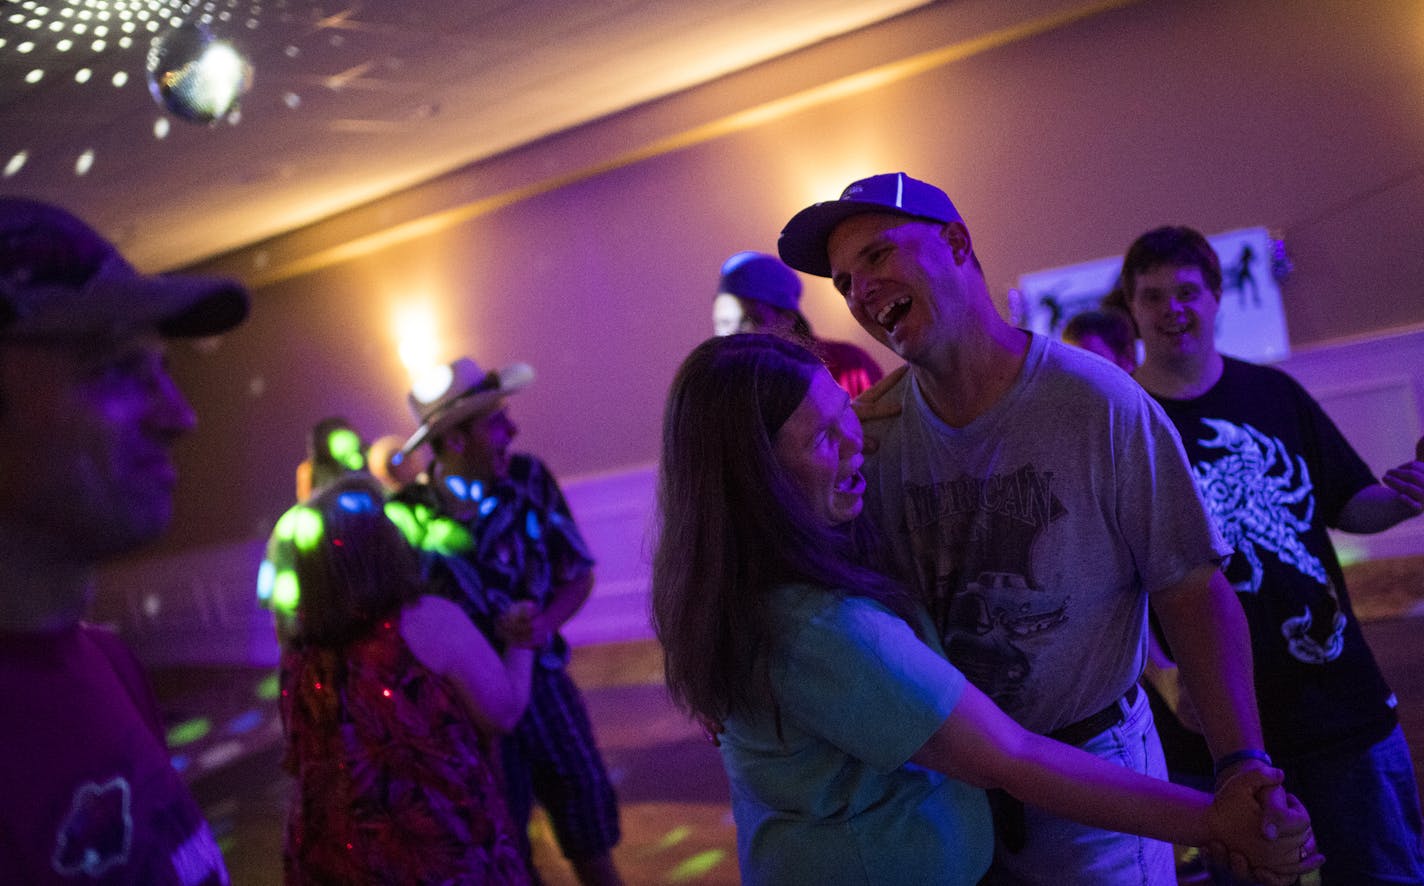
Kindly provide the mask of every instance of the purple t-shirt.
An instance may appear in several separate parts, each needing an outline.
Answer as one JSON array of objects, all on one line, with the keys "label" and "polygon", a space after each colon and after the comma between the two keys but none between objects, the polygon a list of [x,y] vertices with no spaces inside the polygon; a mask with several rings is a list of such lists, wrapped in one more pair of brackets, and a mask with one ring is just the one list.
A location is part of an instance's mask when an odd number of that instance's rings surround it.
[{"label": "purple t-shirt", "polygon": [[228,884],[221,853],[198,806],[171,765],[156,705],[136,660],[112,632],[82,624],[53,634],[0,633],[0,697],[5,698],[0,780],[0,868],[6,882],[33,884]]}]

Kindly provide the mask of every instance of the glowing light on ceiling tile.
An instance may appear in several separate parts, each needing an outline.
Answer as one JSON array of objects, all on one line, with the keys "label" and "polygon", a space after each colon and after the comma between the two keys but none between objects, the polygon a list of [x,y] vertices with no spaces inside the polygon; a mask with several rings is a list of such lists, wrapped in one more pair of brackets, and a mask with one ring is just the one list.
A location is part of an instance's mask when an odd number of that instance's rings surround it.
[{"label": "glowing light on ceiling tile", "polygon": [[95,159],[95,153],[91,148],[81,153],[77,159],[75,165],[75,172],[77,176],[84,176],[92,169]]}]

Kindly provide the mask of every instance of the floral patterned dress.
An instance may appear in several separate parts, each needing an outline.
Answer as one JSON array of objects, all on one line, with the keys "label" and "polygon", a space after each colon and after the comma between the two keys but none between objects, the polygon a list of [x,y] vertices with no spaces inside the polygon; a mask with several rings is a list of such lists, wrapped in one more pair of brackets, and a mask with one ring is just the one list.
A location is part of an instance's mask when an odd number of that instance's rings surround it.
[{"label": "floral patterned dress", "polygon": [[284,869],[287,883],[529,884],[529,875],[519,853],[499,782],[495,742],[480,733],[462,706],[453,687],[420,664],[401,637],[397,613],[343,650],[315,648],[285,650],[281,661],[281,710],[287,738],[284,768],[296,778],[284,851]]}]

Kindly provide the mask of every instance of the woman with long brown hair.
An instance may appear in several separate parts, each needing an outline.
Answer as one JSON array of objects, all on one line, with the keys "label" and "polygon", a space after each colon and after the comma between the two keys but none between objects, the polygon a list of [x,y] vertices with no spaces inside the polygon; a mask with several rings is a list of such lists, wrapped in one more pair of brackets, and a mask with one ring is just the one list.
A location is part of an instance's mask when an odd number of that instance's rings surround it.
[{"label": "woman with long brown hair", "polygon": [[499,784],[496,737],[514,727],[528,702],[532,650],[512,645],[499,655],[456,603],[425,593],[416,553],[391,517],[408,527],[416,524],[400,503],[385,503],[379,485],[369,476],[354,473],[323,488],[312,500],[289,511],[274,536],[284,566],[273,595],[282,645],[280,706],[287,742],[284,766],[296,779],[284,851],[285,876],[288,883],[426,883],[475,882],[519,886],[530,882]]},{"label": "woman with long brown hair", "polygon": [[1026,802],[1094,825],[1184,844],[1220,843],[1266,882],[1286,883],[1320,863],[1300,810],[1271,842],[1254,791],[1280,781],[1280,773],[1241,773],[1211,796],[1140,775],[1020,728],[947,661],[924,612],[885,572],[861,515],[863,488],[860,428],[845,394],[810,352],[774,336],[740,335],[708,340],[688,357],[674,379],[664,418],[659,495],[659,533],[653,566],[653,612],[671,694],[687,712],[719,727],[722,758],[730,780],[744,883],[975,883],[990,864],[993,837],[984,788],[1002,788]]}]

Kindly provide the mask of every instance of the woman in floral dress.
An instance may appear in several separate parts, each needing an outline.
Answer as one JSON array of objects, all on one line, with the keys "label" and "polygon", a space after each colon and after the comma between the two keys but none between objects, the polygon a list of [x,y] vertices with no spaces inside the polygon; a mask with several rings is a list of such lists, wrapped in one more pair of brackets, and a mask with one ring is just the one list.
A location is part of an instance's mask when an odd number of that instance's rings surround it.
[{"label": "woman in floral dress", "polygon": [[459,883],[526,884],[531,881],[516,844],[498,777],[497,735],[512,728],[527,705],[532,651],[511,644],[501,657],[454,603],[424,593],[417,556],[390,518],[377,485],[359,474],[331,485],[297,510],[280,536],[290,574],[276,576],[273,601],[282,642],[280,707],[288,741],[283,765],[296,780],[283,855],[287,883]]}]

